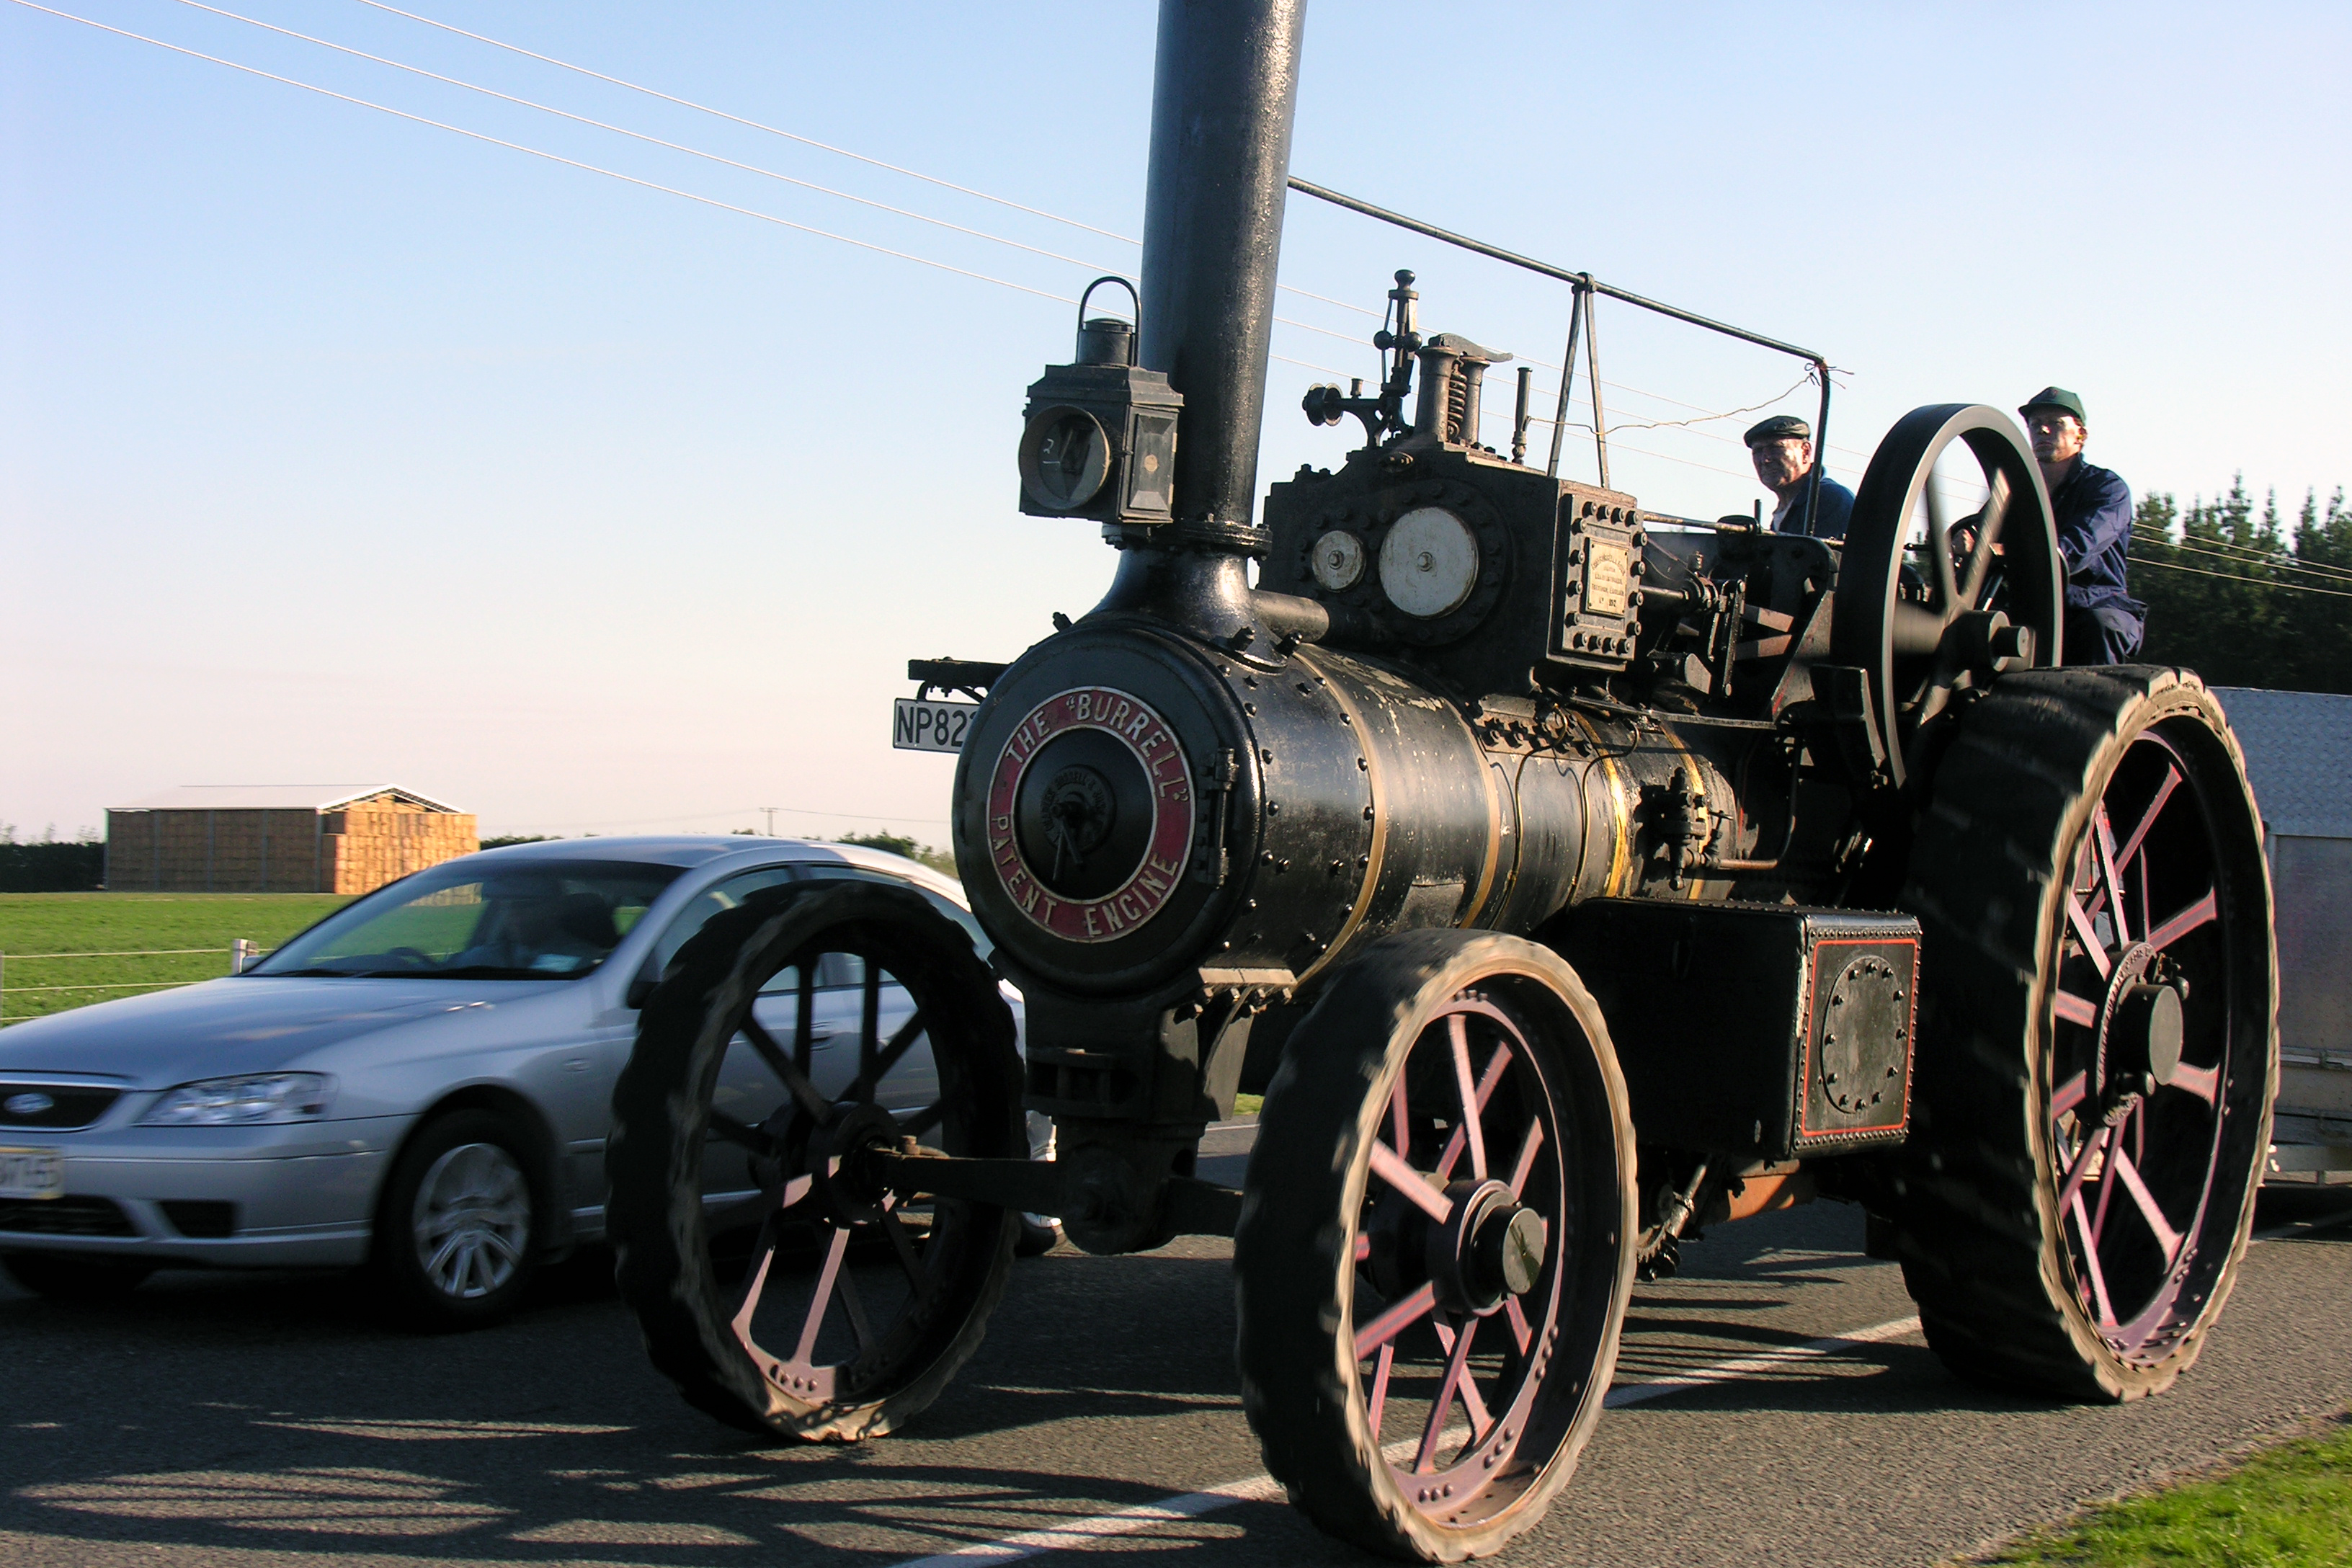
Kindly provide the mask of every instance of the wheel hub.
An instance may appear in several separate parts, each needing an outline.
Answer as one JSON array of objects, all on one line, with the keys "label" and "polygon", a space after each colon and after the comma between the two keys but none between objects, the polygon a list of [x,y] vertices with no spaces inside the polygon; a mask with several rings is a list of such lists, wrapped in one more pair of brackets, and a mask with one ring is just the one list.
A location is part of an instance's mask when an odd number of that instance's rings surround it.
[{"label": "wheel hub", "polygon": [[2134,1093],[2146,1094],[2173,1082],[2181,1064],[2185,1032],[2180,984],[2165,982],[2162,953],[2144,942],[2129,946],[2114,964],[2101,1012],[2096,1058],[2100,1081],[2111,1101]]},{"label": "wheel hub", "polygon": [[1549,1233],[1539,1214],[1517,1203],[1506,1183],[1491,1179],[1452,1183],[1445,1193],[1453,1206],[1447,1221],[1429,1226],[1425,1247],[1428,1272],[1440,1303],[1455,1311],[1484,1317],[1499,1310],[1508,1300],[1532,1289],[1540,1274]]},{"label": "wheel hub", "polygon": [[872,1177],[871,1162],[856,1157],[873,1148],[895,1146],[900,1139],[897,1121],[887,1110],[874,1103],[844,1101],[835,1106],[831,1114],[809,1140],[805,1168],[822,1209],[835,1225],[847,1227],[878,1223],[885,1214],[888,1190]]}]

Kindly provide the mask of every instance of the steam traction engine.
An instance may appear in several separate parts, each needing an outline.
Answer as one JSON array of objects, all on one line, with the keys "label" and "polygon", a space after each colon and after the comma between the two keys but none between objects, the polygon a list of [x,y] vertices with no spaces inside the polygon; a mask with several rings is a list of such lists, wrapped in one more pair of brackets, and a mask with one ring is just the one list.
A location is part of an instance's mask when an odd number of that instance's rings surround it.
[{"label": "steam traction engine", "polygon": [[[1898,1254],[1933,1347],[1961,1375],[2095,1400],[2158,1393],[2194,1360],[2226,1297],[2249,1230],[2276,1070],[2269,893],[2238,747],[2196,677],[2167,668],[2055,668],[2062,574],[2040,475],[2011,422],[1978,406],[1924,407],[1898,424],[1872,459],[1843,546],[1734,522],[1691,527],[1478,445],[1486,349],[1420,328],[1409,274],[1391,297],[1382,386],[1309,395],[1310,418],[1361,422],[1362,447],[1252,502],[1302,12],[1297,0],[1164,0],[1139,331],[1082,314],[1078,354],[1034,386],[1021,455],[1024,510],[1096,522],[1119,559],[1108,596],[1009,666],[927,665],[926,679],[983,690],[955,776],[954,846],[989,952],[913,895],[850,882],[777,889],[710,922],[652,997],[616,1102],[611,1223],[654,1355],[695,1403],[751,1429],[837,1440],[883,1434],[932,1399],[974,1346],[1004,1282],[1022,1211],[1053,1214],[1088,1252],[1140,1251],[1184,1232],[1234,1236],[1244,1398],[1272,1471],[1324,1528],[1383,1552],[1446,1561],[1491,1552],[1542,1516],[1602,1409],[1632,1280],[1672,1269],[1680,1235],[1821,1194],[1862,1203]],[[1193,1150],[1244,1083],[1271,1079],[1244,1191],[1199,1181]],[[1028,1161],[1024,1112],[1053,1119],[1059,1157]]]}]

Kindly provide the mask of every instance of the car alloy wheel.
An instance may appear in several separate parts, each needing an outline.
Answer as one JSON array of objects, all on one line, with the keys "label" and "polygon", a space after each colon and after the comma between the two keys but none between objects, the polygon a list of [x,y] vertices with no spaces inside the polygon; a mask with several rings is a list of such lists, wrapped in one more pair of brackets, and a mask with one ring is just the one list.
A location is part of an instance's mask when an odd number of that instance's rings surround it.
[{"label": "car alloy wheel", "polygon": [[477,1300],[499,1291],[511,1280],[522,1264],[529,1243],[530,1207],[529,1182],[512,1152],[493,1142],[469,1142],[449,1149],[435,1159],[418,1187],[411,1215],[411,1234],[419,1267],[432,1288],[454,1300]]}]

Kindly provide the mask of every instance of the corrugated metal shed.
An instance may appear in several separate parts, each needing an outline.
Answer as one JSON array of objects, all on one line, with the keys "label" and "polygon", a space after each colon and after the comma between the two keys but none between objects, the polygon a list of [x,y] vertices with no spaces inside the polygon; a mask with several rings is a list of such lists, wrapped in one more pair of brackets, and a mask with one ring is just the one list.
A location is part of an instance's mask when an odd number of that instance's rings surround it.
[{"label": "corrugated metal shed", "polygon": [[2249,773],[2268,833],[2281,837],[2352,838],[2352,695],[2215,687],[2212,693],[2222,705],[2245,752]]}]

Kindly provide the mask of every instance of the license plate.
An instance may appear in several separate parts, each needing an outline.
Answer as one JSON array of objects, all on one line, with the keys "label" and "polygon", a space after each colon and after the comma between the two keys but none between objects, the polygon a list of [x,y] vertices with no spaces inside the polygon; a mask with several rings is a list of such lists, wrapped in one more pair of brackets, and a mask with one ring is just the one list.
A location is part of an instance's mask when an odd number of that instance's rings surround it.
[{"label": "license plate", "polygon": [[954,753],[960,752],[978,704],[897,699],[894,706],[893,748]]},{"label": "license plate", "polygon": [[23,1199],[53,1199],[60,1196],[64,1189],[64,1158],[60,1150],[25,1148],[0,1148],[0,1198]]}]

